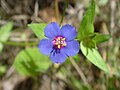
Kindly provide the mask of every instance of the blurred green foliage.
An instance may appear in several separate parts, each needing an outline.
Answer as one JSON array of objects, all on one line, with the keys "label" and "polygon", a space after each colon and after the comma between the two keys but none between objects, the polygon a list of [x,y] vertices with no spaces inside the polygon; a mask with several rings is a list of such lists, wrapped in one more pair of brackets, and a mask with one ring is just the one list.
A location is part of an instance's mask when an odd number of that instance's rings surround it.
[{"label": "blurred green foliage", "polygon": [[[98,51],[96,45],[109,40],[111,37],[110,35],[104,34],[94,33],[94,29],[93,25],[95,13],[95,4],[94,0],[92,0],[92,4],[89,6],[81,23],[80,26],[78,33],[77,39],[82,42],[81,43],[80,47],[82,52],[90,62],[106,72],[109,72],[110,75],[103,73],[97,73],[97,75],[99,75],[97,79],[95,76],[96,81],[89,84],[95,83],[94,88],[98,85],[105,87],[106,90],[118,90],[120,89],[120,87],[119,87],[116,89],[116,85],[115,87],[116,81],[119,85],[120,77],[119,79],[120,75],[119,59],[119,55],[117,55],[119,51],[119,46],[120,38],[117,38],[115,42],[113,43],[118,43],[118,45],[114,46],[109,46],[110,49],[111,47],[111,53],[109,49],[107,55],[108,60],[107,62],[111,64],[109,68],[111,69],[110,71]],[[15,69],[21,74],[26,76],[30,76],[33,77],[43,73],[47,72],[47,71],[51,65],[52,64],[48,56],[45,56],[40,53],[38,49],[39,48],[30,47],[32,48],[26,48],[25,50],[21,50],[16,57],[14,64]],[[57,73],[58,75],[62,77],[62,80],[66,81],[67,85],[74,90],[92,90],[89,86],[85,86],[81,80],[81,79],[77,77],[77,74],[73,72],[73,68],[72,70],[70,70],[65,67],[69,67],[70,63],[69,58],[64,65],[66,66],[60,65],[62,66],[60,69]],[[39,39],[45,38],[44,33],[44,28],[45,28],[47,24],[45,23],[31,23],[33,24],[29,24],[28,26],[34,33]],[[103,6],[107,4],[108,0],[99,0],[98,2],[99,5]],[[80,63],[80,55],[78,54],[73,57],[78,64],[80,64],[79,61]],[[3,66],[1,67],[0,68],[0,72],[2,73],[1,75],[5,73],[6,69],[7,68]],[[82,65],[85,63],[90,65],[92,67],[93,66],[89,63],[88,63],[85,62],[81,64]],[[96,71],[93,70],[93,74],[91,75],[96,75]],[[86,75],[87,79],[88,79],[90,75],[88,74]],[[88,67],[84,67],[85,70],[88,69]],[[88,72],[91,73],[92,71]],[[55,75],[52,76],[56,76],[56,73]],[[51,69],[56,69],[54,68],[53,68]],[[106,49],[105,47],[104,49]],[[91,69],[93,68],[89,68]],[[83,71],[85,72],[87,71]],[[99,72],[101,72],[100,70]],[[97,90],[96,88],[95,90]]]},{"label": "blurred green foliage", "polygon": [[16,70],[21,74],[27,76],[32,76],[33,77],[40,74],[41,73],[45,73],[51,65],[52,64],[48,57],[44,55],[39,52],[38,48],[34,47],[35,48],[27,48],[24,50],[20,51],[20,53],[16,56],[14,64],[13,64]]},{"label": "blurred green foliage", "polygon": [[12,31],[13,23],[10,22],[4,25],[5,26],[0,27],[0,54],[2,52],[3,48],[3,44],[2,43],[6,42],[8,40],[10,33],[11,29]]},{"label": "blurred green foliage", "polygon": [[102,6],[106,5],[108,2],[108,0],[99,0],[99,5]]},{"label": "blurred green foliage", "polygon": [[5,73],[7,68],[6,67],[5,65],[0,65],[0,76],[4,74]]}]

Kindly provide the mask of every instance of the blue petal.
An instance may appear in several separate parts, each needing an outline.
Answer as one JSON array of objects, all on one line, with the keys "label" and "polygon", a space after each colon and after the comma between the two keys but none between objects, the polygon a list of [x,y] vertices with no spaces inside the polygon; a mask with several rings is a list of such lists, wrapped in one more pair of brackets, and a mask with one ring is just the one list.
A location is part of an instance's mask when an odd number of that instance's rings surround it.
[{"label": "blue petal", "polygon": [[65,37],[67,41],[68,41],[72,40],[76,37],[77,33],[76,29],[72,26],[68,24],[67,24],[63,26],[62,26],[61,30],[62,28],[62,36]]},{"label": "blue petal", "polygon": [[56,54],[56,51],[53,51],[50,55],[50,59],[51,59],[53,63],[61,63],[65,62],[65,61],[67,57],[67,56],[61,48],[60,53],[59,50]]},{"label": "blue petal", "polygon": [[46,39],[42,39],[40,42],[38,47],[39,47],[40,52],[46,55],[49,55],[51,52],[53,48],[52,40]]},{"label": "blue petal", "polygon": [[46,26],[44,32],[46,37],[51,38],[55,38],[53,37],[60,36],[61,35],[61,31],[59,26],[56,22],[52,22]]},{"label": "blue petal", "polygon": [[78,53],[80,48],[78,47],[80,47],[78,42],[75,40],[73,40],[69,42],[68,41],[66,47],[63,48],[65,53],[69,56],[73,56]]}]

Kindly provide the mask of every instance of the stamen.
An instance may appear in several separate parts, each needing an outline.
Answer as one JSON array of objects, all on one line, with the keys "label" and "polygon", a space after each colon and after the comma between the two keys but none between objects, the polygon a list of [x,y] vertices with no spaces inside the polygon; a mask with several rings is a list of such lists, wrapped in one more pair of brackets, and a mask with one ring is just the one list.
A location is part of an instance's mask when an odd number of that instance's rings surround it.
[{"label": "stamen", "polygon": [[63,43],[65,44],[61,44],[64,46],[66,46],[66,43]]},{"label": "stamen", "polygon": [[60,40],[62,38],[58,37],[57,39]]},{"label": "stamen", "polygon": [[58,45],[60,43],[56,42],[55,45]]},{"label": "stamen", "polygon": [[60,45],[58,45],[59,50],[60,49]]},{"label": "stamen", "polygon": [[56,37],[53,41],[53,43],[54,47],[59,49],[66,46],[66,40],[65,42],[66,38],[59,36],[61,37]]},{"label": "stamen", "polygon": [[62,38],[62,39],[64,42],[66,38]]}]

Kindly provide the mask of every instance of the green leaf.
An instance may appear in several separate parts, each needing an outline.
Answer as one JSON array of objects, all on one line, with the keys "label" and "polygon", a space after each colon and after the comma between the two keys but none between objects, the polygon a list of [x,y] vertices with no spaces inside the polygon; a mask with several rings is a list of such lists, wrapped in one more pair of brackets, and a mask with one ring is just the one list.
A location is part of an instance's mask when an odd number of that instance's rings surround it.
[{"label": "green leaf", "polygon": [[111,38],[111,35],[105,34],[101,34],[95,33],[95,37],[92,39],[97,43],[95,44],[99,44],[108,40]]},{"label": "green leaf", "polygon": [[103,6],[107,4],[108,2],[108,0],[99,0],[99,2],[98,2],[100,6]]},{"label": "green leaf", "polygon": [[87,59],[96,66],[101,69],[105,71],[105,72],[109,72],[107,65],[106,65],[104,60],[102,58],[98,51],[99,50],[94,49],[96,48],[91,49],[87,47],[84,46],[82,41],[80,45],[81,46],[81,50],[84,55],[84,57],[85,55]]},{"label": "green leaf", "polygon": [[41,39],[45,38],[44,33],[44,28],[45,28],[47,24],[45,23],[31,23],[33,24],[28,24],[28,28],[29,26],[35,34],[39,39]]},{"label": "green leaf", "polygon": [[0,65],[0,76],[4,74],[5,73],[7,69],[5,65]]},{"label": "green leaf", "polygon": [[10,22],[6,24],[0,28],[0,53],[2,51],[3,47],[3,46],[2,42],[6,42],[8,40],[10,33],[11,29],[12,31],[13,23]]},{"label": "green leaf", "polygon": [[94,32],[94,26],[93,25],[95,13],[95,2],[96,1],[92,0],[91,4],[88,8],[86,12],[80,25],[80,27],[78,33],[78,37],[77,35],[78,40],[82,41],[80,40],[82,40],[90,34]]},{"label": "green leaf", "polygon": [[1,53],[3,48],[3,44],[1,42],[0,44],[0,53]]},{"label": "green leaf", "polygon": [[120,37],[119,37],[116,39],[118,43],[119,41],[120,43]]},{"label": "green leaf", "polygon": [[89,37],[85,38],[83,41],[83,45],[89,48],[96,48],[96,42],[92,39]]},{"label": "green leaf", "polygon": [[21,74],[26,76],[30,76],[33,77],[41,73],[42,73],[46,72],[52,63],[51,62],[48,57],[44,55],[39,52],[38,48],[28,48],[26,49],[21,51],[16,57],[14,62],[14,66],[17,71]]}]

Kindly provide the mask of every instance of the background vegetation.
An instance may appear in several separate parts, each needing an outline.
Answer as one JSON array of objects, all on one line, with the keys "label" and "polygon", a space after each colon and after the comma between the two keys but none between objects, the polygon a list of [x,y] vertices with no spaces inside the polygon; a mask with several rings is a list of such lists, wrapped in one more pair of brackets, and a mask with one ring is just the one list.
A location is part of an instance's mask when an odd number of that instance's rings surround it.
[{"label": "background vegetation", "polygon": [[[83,16],[86,11],[89,4],[90,4],[90,0],[34,0],[0,0],[0,90],[120,90],[120,11],[120,0],[96,0],[96,14],[95,18],[94,23],[95,32],[106,34],[110,34],[112,37],[110,40],[99,45],[98,46],[98,50],[99,50],[109,69],[109,73],[106,73],[98,68],[87,60],[80,51],[79,54],[73,57],[74,60],[69,59],[61,65],[55,65],[45,56],[39,53],[37,48],[39,40],[34,34],[31,30],[30,25],[28,28],[28,24],[33,23],[49,23],[53,21],[64,24],[68,23],[74,26],[78,29]],[[40,26],[36,27],[42,29]]]}]

